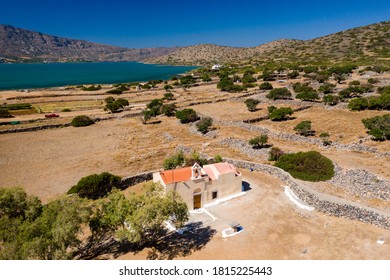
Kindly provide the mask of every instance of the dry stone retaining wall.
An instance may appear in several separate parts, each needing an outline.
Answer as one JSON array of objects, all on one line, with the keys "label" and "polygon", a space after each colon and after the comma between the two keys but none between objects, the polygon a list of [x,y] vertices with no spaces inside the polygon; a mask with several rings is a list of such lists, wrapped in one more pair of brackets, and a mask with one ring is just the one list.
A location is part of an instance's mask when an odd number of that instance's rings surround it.
[{"label": "dry stone retaining wall", "polygon": [[57,128],[67,127],[70,126],[70,123],[65,123],[67,124],[59,124],[43,125],[34,127],[24,128],[7,129],[7,130],[0,131],[0,134],[14,133],[23,132],[30,132],[35,131],[48,129]]},{"label": "dry stone retaining wall", "polygon": [[365,170],[360,169],[348,170],[344,170],[336,165],[335,168],[335,175],[330,182],[334,185],[339,187],[351,194],[356,195],[367,198],[372,198],[390,201],[390,182],[379,178],[375,175]]},{"label": "dry stone retaining wall", "polygon": [[121,189],[125,189],[127,188],[143,182],[149,181],[153,179],[153,173],[157,172],[157,170],[152,170],[154,171],[149,171],[126,177],[121,179]]},{"label": "dry stone retaining wall", "polygon": [[251,131],[259,132],[267,135],[271,138],[289,141],[301,143],[306,143],[314,145],[327,149],[333,148],[337,150],[356,151],[358,152],[371,153],[381,157],[390,157],[390,152],[382,152],[375,148],[360,144],[357,143],[345,144],[334,142],[327,146],[324,146],[322,140],[317,138],[312,138],[299,135],[295,134],[280,132],[275,132],[263,127],[257,126],[242,122],[236,121],[214,120],[214,123],[223,125],[236,127]]}]

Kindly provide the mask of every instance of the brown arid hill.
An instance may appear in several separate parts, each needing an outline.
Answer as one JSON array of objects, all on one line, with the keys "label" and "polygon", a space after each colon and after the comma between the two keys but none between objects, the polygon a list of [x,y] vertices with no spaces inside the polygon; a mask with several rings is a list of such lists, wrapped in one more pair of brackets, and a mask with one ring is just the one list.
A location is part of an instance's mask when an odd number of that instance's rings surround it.
[{"label": "brown arid hill", "polygon": [[390,64],[390,20],[379,23],[355,28],[309,40],[301,40],[283,39],[250,48],[222,46],[210,44],[203,44],[185,47],[159,48],[147,48],[141,49],[117,47],[87,42],[87,41],[68,39],[25,30],[6,25],[0,25],[0,61],[20,62],[29,61],[136,61],[151,63],[178,65],[206,65],[230,63],[246,63],[251,62],[264,63],[277,61],[291,63],[299,62],[324,64],[347,61],[369,64]]},{"label": "brown arid hill", "polygon": [[390,21],[387,21],[366,26],[354,28],[325,36],[309,40],[293,40],[287,39],[279,40],[255,47],[249,48],[237,48],[203,44],[180,49],[170,54],[164,56],[147,59],[147,62],[169,64],[182,64],[203,65],[219,63],[234,63],[251,60],[260,62],[271,61],[300,62],[304,61],[308,63],[348,61],[352,61],[365,62],[369,64],[372,62],[387,63],[390,61]]},{"label": "brown arid hill", "polygon": [[281,39],[281,40],[274,41],[256,47],[248,48],[236,47],[222,46],[210,44],[201,44],[182,48],[172,53],[163,56],[146,59],[147,62],[163,64],[197,65],[204,65],[231,62],[235,62],[252,58],[257,56],[268,50],[289,45],[296,40]]},{"label": "brown arid hill", "polygon": [[63,38],[18,28],[8,25],[0,25],[0,61],[18,62],[39,61],[141,61],[147,58],[168,54],[179,49],[178,47],[166,48],[141,48],[139,49],[118,47],[88,42],[88,41]]}]

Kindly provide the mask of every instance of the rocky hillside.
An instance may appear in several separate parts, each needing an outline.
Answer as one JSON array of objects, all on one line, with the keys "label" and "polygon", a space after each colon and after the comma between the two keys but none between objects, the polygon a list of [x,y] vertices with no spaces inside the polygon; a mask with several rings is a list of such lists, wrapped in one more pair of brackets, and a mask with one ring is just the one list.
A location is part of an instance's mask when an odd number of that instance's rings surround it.
[{"label": "rocky hillside", "polygon": [[390,21],[379,23],[351,29],[311,40],[279,40],[252,48],[240,48],[224,47],[213,45],[199,45],[183,48],[173,53],[164,56],[147,59],[150,62],[154,62],[172,64],[190,64],[201,65],[217,63],[240,62],[244,60],[249,60],[262,62],[267,61],[280,61],[293,62],[297,61],[314,62],[333,62],[349,60],[349,61],[378,62],[390,63]]},{"label": "rocky hillside", "polygon": [[6,25],[0,25],[0,61],[12,61],[16,62],[29,61],[138,61],[153,63],[187,65],[204,65],[230,63],[246,63],[250,61],[256,63],[273,62],[290,62],[323,63],[343,61],[357,61],[369,64],[373,62],[390,64],[390,21],[379,23],[351,29],[311,40],[297,40],[285,39],[275,41],[255,47],[247,48],[232,47],[204,44],[186,47],[135,49],[124,48],[92,43],[85,41],[68,39],[25,30]]},{"label": "rocky hillside", "polygon": [[182,48],[172,53],[163,56],[146,59],[147,62],[165,64],[197,65],[203,65],[230,62],[235,62],[257,56],[264,52],[265,50],[269,50],[278,47],[282,47],[291,44],[295,40],[278,40],[266,44],[251,48],[244,48],[223,46],[208,44],[203,44],[192,46]]},{"label": "rocky hillside", "polygon": [[179,48],[158,48],[132,49],[105,45],[93,43],[81,40],[68,39],[26,30],[7,25],[0,25],[0,60],[5,61],[17,62],[30,61],[140,61],[157,56],[165,55],[177,50]]}]

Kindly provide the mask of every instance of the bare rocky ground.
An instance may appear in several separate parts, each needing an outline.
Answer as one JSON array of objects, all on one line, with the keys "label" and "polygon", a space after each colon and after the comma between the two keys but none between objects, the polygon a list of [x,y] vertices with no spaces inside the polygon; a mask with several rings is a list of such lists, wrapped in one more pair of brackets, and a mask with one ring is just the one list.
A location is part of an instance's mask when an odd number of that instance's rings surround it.
[{"label": "bare rocky ground", "polygon": [[[243,171],[243,174],[251,189],[243,196],[206,209],[216,217],[216,222],[206,216],[198,214],[193,214],[193,221],[197,222],[197,217],[204,222],[203,226],[209,229],[205,238],[211,235],[211,239],[205,246],[182,242],[177,248],[173,246],[169,252],[162,250],[153,254],[156,259],[165,259],[171,257],[179,259],[307,259],[390,259],[389,244],[385,242],[390,238],[390,232],[385,229],[354,221],[328,216],[316,211],[310,212],[298,208],[284,195],[282,182],[264,173]],[[226,238],[222,238],[221,231],[228,228],[231,222],[238,222],[245,230],[235,236]],[[152,248],[135,254],[130,252],[119,257],[119,259],[145,259],[151,256]],[[382,246],[376,242],[381,239],[386,240]]]},{"label": "bare rocky ground", "polygon": [[[252,152],[246,145],[242,148],[230,144],[226,139],[235,139],[241,143],[247,143],[250,138],[259,135],[259,131],[222,122],[227,121],[237,122],[266,114],[266,109],[271,103],[260,103],[258,112],[248,112],[241,97],[252,93],[256,97],[262,97],[266,93],[255,90],[242,94],[222,93],[212,84],[186,89],[174,89],[177,106],[183,107],[195,102],[203,103],[190,106],[198,112],[213,117],[215,130],[205,136],[193,131],[190,125],[182,125],[174,118],[158,117],[159,123],[143,125],[138,117],[126,117],[126,115],[139,113],[144,104],[155,98],[161,98],[165,91],[158,89],[140,92],[132,91],[121,96],[129,100],[131,106],[121,113],[111,115],[103,111],[102,99],[108,96],[103,91],[88,94],[75,90],[64,96],[65,89],[34,91],[30,93],[10,92],[0,92],[0,102],[15,103],[31,102],[42,109],[43,113],[19,116],[12,119],[25,121],[15,126],[6,125],[0,126],[0,131],[51,124],[69,123],[73,116],[83,114],[99,118],[109,118],[88,127],[77,128],[69,127],[27,132],[0,134],[0,186],[8,187],[17,186],[23,187],[28,193],[38,195],[45,203],[62,195],[83,176],[106,171],[122,176],[126,176],[149,170],[162,168],[163,159],[182,145],[213,156],[217,154],[226,157],[265,163],[269,163],[263,151]],[[211,228],[203,233],[209,236],[207,244],[189,244],[190,253],[177,252],[174,258],[207,259],[389,259],[389,231],[366,223],[328,216],[315,211],[308,213],[297,209],[285,196],[280,181],[260,172],[244,172],[244,179],[250,183],[252,189],[245,196],[209,209],[218,219],[206,226]],[[369,139],[359,119],[387,113],[378,111],[351,112],[343,108],[331,109],[317,106],[294,113],[295,119],[277,123],[265,120],[250,125],[271,131],[269,143],[289,152],[316,150],[333,160],[342,171],[337,178],[328,182],[305,185],[323,193],[332,195],[384,211],[390,211],[388,183],[390,179],[390,159],[382,154],[390,151],[389,142],[375,142]],[[338,147],[325,148],[317,143],[317,137],[310,137],[313,141],[296,141],[292,138],[272,137],[280,133],[295,135],[293,128],[299,121],[311,119],[317,135],[322,132],[330,133],[332,141],[345,145],[356,143],[376,149],[380,153],[342,149]],[[221,230],[225,229],[231,221],[239,221],[245,230],[236,236],[226,239],[221,238]],[[105,258],[145,259],[150,256],[150,251],[146,250],[134,255],[130,253]],[[383,181],[383,187],[362,195],[365,185]],[[42,115],[51,112],[60,113],[60,118],[47,120]],[[162,250],[155,253],[155,258],[167,258],[171,256]],[[64,107],[73,109],[68,113],[60,112]],[[380,245],[375,242],[383,237],[385,245]],[[344,177],[340,174],[356,176],[356,180]],[[220,99],[229,99],[218,103],[209,103]],[[8,98],[19,97],[23,96],[22,100]],[[86,100],[77,101],[81,97]]]}]

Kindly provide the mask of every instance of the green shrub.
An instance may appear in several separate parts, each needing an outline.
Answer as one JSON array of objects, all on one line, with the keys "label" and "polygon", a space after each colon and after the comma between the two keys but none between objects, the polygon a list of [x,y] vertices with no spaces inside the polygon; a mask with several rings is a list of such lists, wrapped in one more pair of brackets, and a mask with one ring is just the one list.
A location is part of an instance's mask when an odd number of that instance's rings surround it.
[{"label": "green shrub", "polygon": [[103,100],[107,103],[111,103],[115,101],[116,100],[112,97],[110,96],[106,98]]},{"label": "green shrub", "polygon": [[96,91],[101,89],[101,85],[95,86],[96,85],[92,85],[88,87],[83,86],[81,89],[84,91]]},{"label": "green shrub", "polygon": [[193,85],[196,81],[196,80],[193,76],[189,75],[185,75],[185,76],[180,77],[180,84],[184,86],[188,86],[186,87]]},{"label": "green shrub", "polygon": [[335,74],[343,75],[344,74],[346,75],[352,73],[353,71],[353,70],[357,68],[357,65],[354,65],[350,64],[348,65],[340,66],[336,66],[332,67],[329,69],[330,73]]},{"label": "green shrub", "polygon": [[162,109],[162,112],[165,116],[170,117],[175,116],[176,109],[176,105],[174,104],[165,104],[164,106],[163,104],[161,111]]},{"label": "green shrub", "polygon": [[299,72],[295,70],[293,71],[288,73],[287,76],[288,78],[293,79],[297,78],[299,76]]},{"label": "green shrub", "polygon": [[328,134],[330,133],[324,132],[319,135],[319,136],[322,140],[324,146],[327,146],[331,144],[332,143],[329,139],[330,135]]},{"label": "green shrub", "polygon": [[350,85],[349,87],[341,91],[341,92],[338,94],[344,98],[349,98],[358,96],[366,92],[372,92],[372,85]]},{"label": "green shrub", "polygon": [[390,94],[384,94],[386,95],[375,96],[371,96],[367,98],[363,97],[357,98],[355,98],[349,101],[348,107],[350,110],[354,110],[357,111],[369,109],[370,110],[390,110]]},{"label": "green shrub", "polygon": [[378,93],[382,95],[385,94],[390,94],[390,85],[382,87],[378,87]]},{"label": "green shrub", "polygon": [[314,101],[318,99],[319,99],[318,93],[314,90],[306,90],[308,91],[304,91],[297,94],[296,97],[298,99],[300,99],[304,101]]},{"label": "green shrub", "polygon": [[20,104],[5,104],[0,106],[0,109],[6,109],[15,111],[18,110],[27,110],[32,109],[32,105],[28,103],[22,103]]},{"label": "green shrub", "polygon": [[300,179],[306,181],[323,181],[330,180],[334,175],[334,167],[332,161],[319,153],[315,151],[310,151],[308,152],[301,152],[290,154],[283,154],[275,164],[275,165],[291,174],[295,178]]},{"label": "green shrub", "polygon": [[252,74],[249,73],[245,73],[243,76],[242,81],[243,84],[251,84],[257,81],[256,80],[252,75]]},{"label": "green shrub", "polygon": [[368,108],[368,102],[367,98],[355,98],[351,100],[350,100],[348,104],[348,108],[351,110],[356,111],[364,110]]},{"label": "green shrub", "polygon": [[214,162],[217,163],[219,163],[223,161],[222,157],[218,154],[214,157]]},{"label": "green shrub", "polygon": [[295,93],[299,93],[304,91],[305,90],[311,89],[312,90],[313,88],[309,86],[307,85],[309,84],[303,84],[299,82],[293,84],[293,89]]},{"label": "green shrub", "polygon": [[120,85],[115,85],[117,89],[123,91],[127,91],[129,89],[126,85],[122,84],[118,84]]},{"label": "green shrub", "polygon": [[314,134],[314,130],[313,132],[311,125],[311,121],[310,120],[306,120],[301,122],[294,127],[294,130],[298,132],[301,135],[305,136],[309,136]]},{"label": "green shrub", "polygon": [[211,118],[207,117],[206,117],[204,118],[203,118],[196,123],[196,128],[197,126],[198,131],[204,134],[208,132],[210,127],[211,126],[213,122]]},{"label": "green shrub", "polygon": [[147,109],[145,110],[143,110],[142,113],[142,119],[141,119],[143,124],[146,124],[148,120],[149,121],[153,116],[151,110]]},{"label": "green shrub", "polygon": [[268,141],[268,135],[264,134],[262,134],[258,137],[255,137],[249,140],[249,144],[254,148],[256,149],[261,148],[265,147],[264,146]]},{"label": "green shrub", "polygon": [[165,170],[169,170],[173,169],[177,167],[181,167],[185,162],[185,157],[183,152],[181,150],[173,155],[164,159],[163,166],[163,167]]},{"label": "green shrub", "polygon": [[271,83],[267,82],[264,82],[260,84],[259,87],[260,90],[269,90],[273,89],[273,87]]},{"label": "green shrub", "polygon": [[4,108],[0,108],[0,118],[8,118],[12,117],[12,116],[9,111],[8,109]]},{"label": "green shrub", "polygon": [[374,136],[375,140],[377,140],[382,141],[387,139],[388,141],[390,138],[390,114],[385,114],[387,115],[373,117],[371,118],[362,119],[362,122],[368,131],[368,134]]},{"label": "green shrub", "polygon": [[332,106],[336,105],[340,102],[340,98],[338,96],[334,95],[327,95],[323,97],[323,101],[326,105],[330,105]]},{"label": "green shrub", "polygon": [[275,110],[278,108],[272,105],[270,106],[268,106],[267,109],[269,114],[270,114]]},{"label": "green shrub", "polygon": [[129,105],[129,103],[127,99],[121,98],[119,98],[115,101],[113,102],[115,102],[122,108]]},{"label": "green shrub", "polygon": [[202,78],[203,83],[204,82],[208,82],[212,81],[212,80],[209,74],[205,73],[204,73],[201,78]]},{"label": "green shrub", "polygon": [[71,109],[67,108],[65,108],[60,111],[62,112],[71,112]]},{"label": "green shrub", "polygon": [[279,121],[286,120],[288,116],[293,114],[293,110],[289,107],[280,107],[282,108],[273,109],[271,113],[269,115],[269,119],[271,119],[273,121]]},{"label": "green shrub", "polygon": [[106,104],[104,109],[107,110],[108,110],[112,113],[116,113],[120,111],[121,107],[120,106],[117,102],[113,101],[115,102],[110,102]]},{"label": "green shrub", "polygon": [[169,100],[173,100],[174,98],[174,97],[173,93],[169,92],[168,92],[164,94],[164,99]]},{"label": "green shrub", "polygon": [[115,88],[115,89],[110,90],[105,93],[116,94],[122,94],[123,92],[123,90]]},{"label": "green shrub", "polygon": [[121,189],[121,178],[107,172],[104,172],[100,174],[95,174],[84,177],[74,186],[68,191],[68,195],[69,194],[77,193],[80,197],[85,198],[92,199],[94,200],[105,196],[115,188]]},{"label": "green shrub", "polygon": [[261,101],[251,98],[245,100],[245,103],[249,111],[252,112],[256,111],[256,107],[260,102]]},{"label": "green shrub", "polygon": [[321,92],[325,94],[328,94],[333,92],[333,91],[336,86],[337,85],[335,85],[331,83],[326,82],[322,84],[319,88],[319,92]]},{"label": "green shrub", "polygon": [[271,71],[269,71],[266,70],[262,72],[264,73],[259,77],[263,79],[263,81],[275,81],[275,78],[273,76]]},{"label": "green shrub", "polygon": [[182,123],[188,123],[196,121],[198,118],[196,111],[190,108],[187,108],[180,111],[176,111],[176,116],[180,121]]},{"label": "green shrub", "polygon": [[349,83],[349,86],[356,86],[361,84],[360,81],[356,80],[352,81]]},{"label": "green shrub", "polygon": [[164,88],[167,92],[168,91],[174,88],[173,87],[173,86],[166,84],[165,86],[164,84]]},{"label": "green shrub", "polygon": [[271,161],[277,161],[284,153],[280,148],[276,147],[272,147],[270,151],[269,152],[269,156],[268,160]]},{"label": "green shrub", "polygon": [[311,73],[315,73],[318,72],[318,67],[316,66],[305,66],[304,68],[303,66],[303,71],[307,74]]},{"label": "green shrub", "polygon": [[83,115],[78,116],[74,117],[72,121],[71,120],[71,125],[75,127],[79,127],[88,126],[94,124],[94,122],[90,117]]},{"label": "green shrub", "polygon": [[152,117],[154,117],[160,114],[162,109],[163,100],[161,99],[155,99],[146,105],[149,110],[148,112],[149,112]]},{"label": "green shrub", "polygon": [[276,88],[274,89],[273,89],[265,96],[269,99],[275,100],[278,99],[290,99],[291,97],[292,96],[290,91],[286,88]]},{"label": "green shrub", "polygon": [[150,89],[153,87],[149,84],[147,83],[145,84],[144,84],[140,87],[143,89]]},{"label": "green shrub", "polygon": [[195,151],[190,154],[190,155],[185,157],[185,166],[192,166],[196,163],[197,163],[201,166],[206,165],[208,163],[207,159],[201,156],[198,152]]},{"label": "green shrub", "polygon": [[148,109],[152,109],[154,107],[158,107],[162,106],[163,102],[161,99],[155,99],[153,100],[149,103],[146,105]]},{"label": "green shrub", "polygon": [[228,77],[223,77],[219,82],[218,81],[217,88],[221,89],[221,91],[234,92],[240,92],[246,89],[244,86],[236,85],[234,83],[233,79],[232,79]]},{"label": "green shrub", "polygon": [[370,78],[366,81],[370,84],[375,84],[379,83],[379,80],[375,78]]}]

